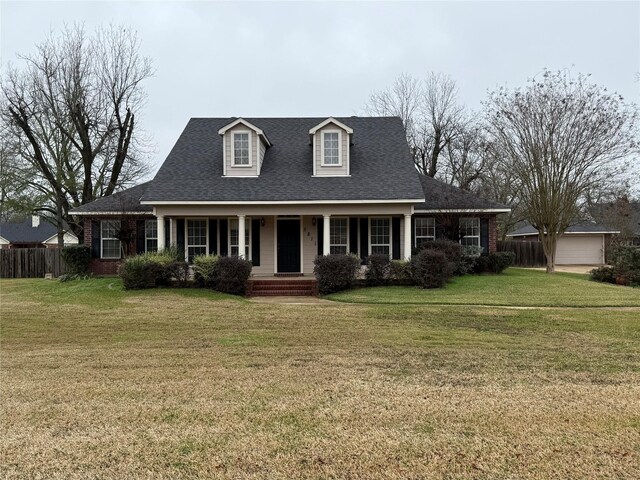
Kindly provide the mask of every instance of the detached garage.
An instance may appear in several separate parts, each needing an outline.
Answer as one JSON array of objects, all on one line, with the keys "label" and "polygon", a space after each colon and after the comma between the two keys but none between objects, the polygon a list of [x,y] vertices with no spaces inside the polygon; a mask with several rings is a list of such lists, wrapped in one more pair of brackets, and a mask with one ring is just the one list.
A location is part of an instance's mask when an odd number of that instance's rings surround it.
[{"label": "detached garage", "polygon": [[[558,240],[556,251],[556,265],[601,265],[606,263],[606,250],[610,236],[620,232],[612,230],[601,225],[593,224],[581,224],[570,227]],[[538,241],[538,232],[532,225],[526,225],[515,231],[506,235],[512,240],[529,241]]]}]

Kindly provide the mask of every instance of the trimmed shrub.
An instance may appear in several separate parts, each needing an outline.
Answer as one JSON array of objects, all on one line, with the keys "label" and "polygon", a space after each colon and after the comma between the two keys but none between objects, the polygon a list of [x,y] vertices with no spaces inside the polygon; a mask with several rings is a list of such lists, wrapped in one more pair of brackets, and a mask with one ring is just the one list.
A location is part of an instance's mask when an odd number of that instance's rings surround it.
[{"label": "trimmed shrub", "polygon": [[415,250],[415,254],[419,254],[420,250],[433,250],[440,251],[444,253],[450,265],[449,269],[452,275],[456,275],[460,276],[468,273],[467,268],[467,261],[463,261],[463,246],[456,242],[444,239],[440,239],[427,242]]},{"label": "trimmed shrub", "polygon": [[246,282],[251,274],[252,266],[251,262],[240,257],[231,256],[229,257],[220,257],[216,263],[217,277],[215,285],[215,289],[220,292],[238,295],[244,295],[246,288]]},{"label": "trimmed shrub", "polygon": [[502,273],[503,271],[514,263],[515,259],[515,253],[510,251],[504,251],[500,252],[494,252],[488,255],[488,269],[492,272],[498,274]]},{"label": "trimmed shrub", "polygon": [[602,266],[591,270],[590,275],[591,280],[602,282],[616,284],[616,273],[614,268],[609,266]]},{"label": "trimmed shrub", "polygon": [[125,289],[144,289],[156,287],[158,280],[162,276],[163,266],[156,262],[148,258],[144,255],[140,255],[126,258],[119,266],[119,274],[123,281],[123,285]]},{"label": "trimmed shrub", "polygon": [[385,285],[388,283],[390,267],[390,260],[388,255],[380,254],[374,254],[367,257],[366,260],[367,269],[365,273],[365,277],[367,285],[372,286],[378,286]]},{"label": "trimmed shrub", "polygon": [[184,261],[172,261],[162,266],[161,275],[158,280],[157,285],[169,285],[173,280],[177,286],[183,287],[187,285],[189,279],[190,267],[188,263]]},{"label": "trimmed shrub", "polygon": [[389,271],[389,277],[390,279],[399,283],[413,283],[413,278],[411,272],[411,263],[408,261],[398,260],[394,260],[390,262]]},{"label": "trimmed shrub", "polygon": [[489,256],[483,256],[475,257],[472,269],[472,273],[479,274],[488,272],[490,268],[489,265]]},{"label": "trimmed shrub", "polygon": [[216,285],[216,279],[218,275],[218,269],[217,264],[220,257],[214,256],[198,255],[193,258],[194,278],[197,286],[212,288]]},{"label": "trimmed shrub", "polygon": [[91,258],[91,247],[84,245],[75,245],[71,246],[64,246],[61,251],[61,256],[66,265],[68,274],[86,274],[89,269],[89,265]]},{"label": "trimmed shrub", "polygon": [[442,288],[451,275],[451,262],[449,262],[444,252],[440,250],[423,249],[416,255],[412,257],[411,264],[412,274],[415,282],[423,288]]},{"label": "trimmed shrub", "polygon": [[351,288],[356,278],[360,265],[360,261],[358,257],[351,255],[328,255],[326,256],[317,256],[314,261],[314,273],[318,281],[319,292],[323,295]]}]

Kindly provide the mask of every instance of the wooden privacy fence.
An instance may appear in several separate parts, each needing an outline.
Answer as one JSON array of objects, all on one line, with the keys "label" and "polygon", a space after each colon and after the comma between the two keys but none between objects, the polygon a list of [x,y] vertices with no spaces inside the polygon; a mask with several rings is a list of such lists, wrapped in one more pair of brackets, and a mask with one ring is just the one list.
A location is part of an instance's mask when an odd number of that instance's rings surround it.
[{"label": "wooden privacy fence", "polygon": [[536,241],[497,241],[497,251],[510,251],[516,254],[514,265],[524,267],[538,267],[546,265],[546,258],[544,254],[543,248],[541,243]]},{"label": "wooden privacy fence", "polygon": [[51,273],[54,278],[63,274],[66,270],[64,262],[61,257],[61,250],[57,248],[16,248],[14,249],[0,249],[0,278],[44,278],[45,274]]}]

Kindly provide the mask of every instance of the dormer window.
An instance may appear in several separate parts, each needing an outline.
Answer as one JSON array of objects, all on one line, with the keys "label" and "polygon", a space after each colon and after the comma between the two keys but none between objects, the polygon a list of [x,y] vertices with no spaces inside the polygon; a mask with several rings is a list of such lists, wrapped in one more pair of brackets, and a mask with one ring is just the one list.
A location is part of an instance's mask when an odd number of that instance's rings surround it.
[{"label": "dormer window", "polygon": [[323,131],[323,154],[322,152],[324,166],[340,166],[342,163],[340,153],[340,131]]},{"label": "dormer window", "polygon": [[309,130],[313,153],[313,175],[318,177],[325,176],[335,177],[344,176],[350,176],[350,161],[353,130],[348,126],[333,117],[329,117],[314,127]]},{"label": "dormer window", "polygon": [[250,132],[233,132],[233,166],[251,166],[250,155]]}]

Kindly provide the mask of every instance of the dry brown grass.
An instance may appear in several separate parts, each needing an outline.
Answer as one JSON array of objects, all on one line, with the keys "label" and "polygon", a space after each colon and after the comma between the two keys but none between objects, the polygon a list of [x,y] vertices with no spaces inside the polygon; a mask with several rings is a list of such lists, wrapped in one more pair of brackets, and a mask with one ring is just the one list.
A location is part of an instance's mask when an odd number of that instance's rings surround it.
[{"label": "dry brown grass", "polygon": [[2,434],[0,441],[0,475],[4,478],[481,478],[640,478],[640,310],[524,310],[346,305],[262,305],[178,292],[128,293],[100,290],[90,302],[81,294],[53,298],[45,293],[29,296],[29,282],[0,283]]}]

